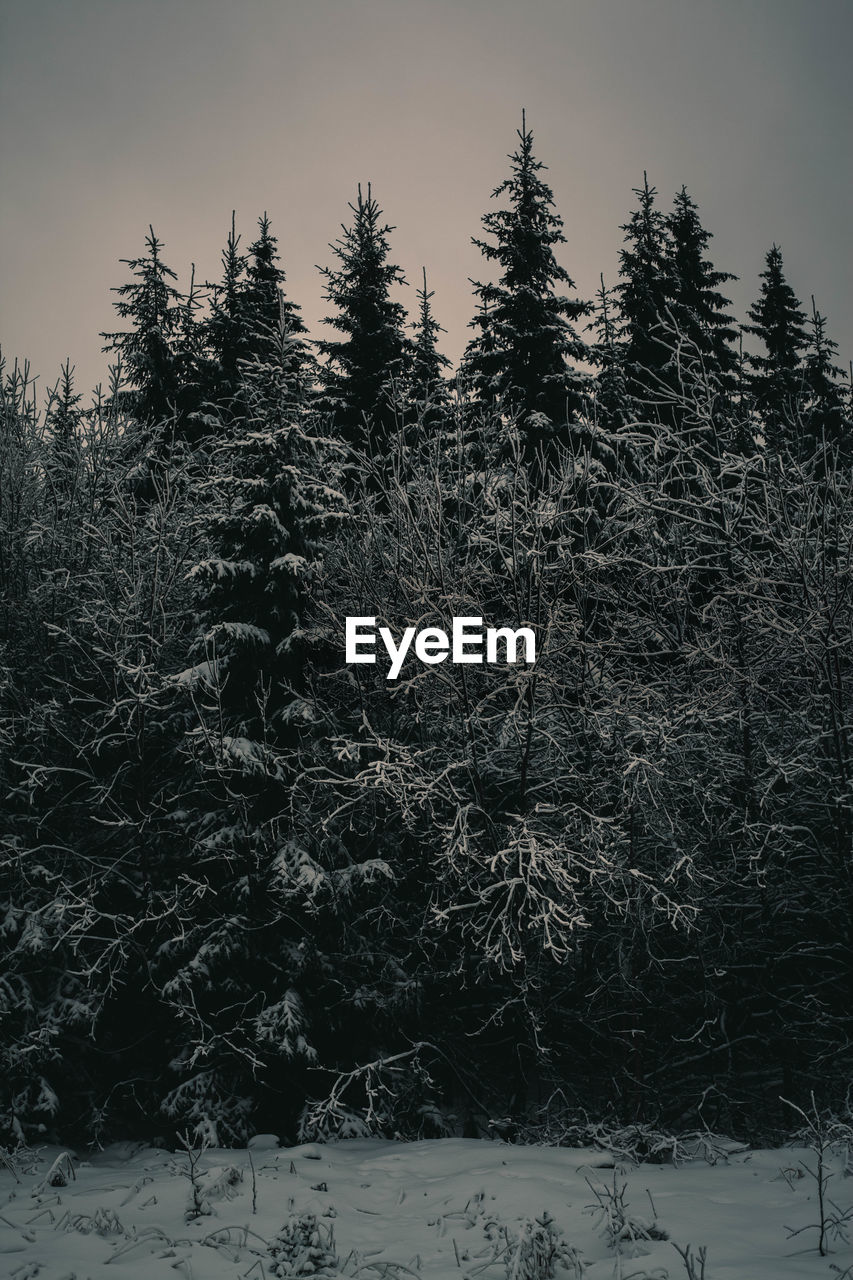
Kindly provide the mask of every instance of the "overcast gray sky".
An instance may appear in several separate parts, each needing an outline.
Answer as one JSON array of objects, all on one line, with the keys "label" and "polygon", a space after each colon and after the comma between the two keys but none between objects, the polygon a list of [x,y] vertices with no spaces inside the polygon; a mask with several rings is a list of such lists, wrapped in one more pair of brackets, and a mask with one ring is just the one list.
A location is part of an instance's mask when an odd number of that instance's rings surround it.
[{"label": "overcast gray sky", "polygon": [[805,303],[813,292],[846,361],[853,355],[851,149],[853,0],[214,0],[0,0],[2,307],[0,337],[6,356],[28,356],[46,383],[68,355],[87,391],[106,368],[98,332],[114,326],[110,289],[127,278],[118,258],[140,255],[149,222],[166,245],[166,260],[186,282],[192,260],[201,278],[215,276],[233,207],[247,245],[259,213],[268,209],[280,243],[290,293],[313,330],[326,310],[316,264],[326,264],[358,182],[371,182],[394,232],[393,254],[413,283],[403,296],[411,307],[422,264],[426,265],[449,356],[459,356],[473,309],[468,276],[483,277],[484,263],[471,244],[493,187],[505,177],[523,105],[566,225],[568,243],[561,259],[586,297],[594,291],[600,270],[613,282],[625,223],[645,167],[667,207],[676,188],[685,183],[711,232],[716,265],[742,277],[732,289],[740,315],[756,294],[764,254],[774,240],[782,246],[789,281]]}]

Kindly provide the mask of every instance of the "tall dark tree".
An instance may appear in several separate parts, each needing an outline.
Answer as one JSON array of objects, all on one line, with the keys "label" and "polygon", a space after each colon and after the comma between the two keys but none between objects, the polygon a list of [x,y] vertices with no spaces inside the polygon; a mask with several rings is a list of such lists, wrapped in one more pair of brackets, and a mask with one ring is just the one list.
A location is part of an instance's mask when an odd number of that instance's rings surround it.
[{"label": "tall dark tree", "polygon": [[719,286],[737,278],[732,273],[717,270],[707,256],[707,248],[712,236],[701,224],[696,205],[683,186],[675,197],[672,211],[666,220],[673,301],[672,312],[678,331],[701,362],[704,373],[716,379],[722,391],[731,392],[734,387],[737,358],[735,346],[738,336],[737,322],[727,311],[732,302],[719,292]]},{"label": "tall dark tree", "polygon": [[418,307],[418,316],[411,326],[414,332],[408,381],[410,398],[413,410],[428,426],[438,421],[448,398],[445,370],[450,369],[450,361],[438,350],[438,336],[445,331],[434,317],[431,302],[435,292],[428,290],[426,269],[423,268],[423,287],[417,291]]},{"label": "tall dark tree", "polygon": [[645,171],[643,188],[633,189],[640,205],[622,228],[625,233],[625,246],[620,252],[620,282],[617,288],[623,324],[624,358],[627,388],[641,414],[648,408],[670,400],[673,364],[673,333],[669,312],[673,299],[672,254],[667,218],[656,206],[657,188],[650,186]]},{"label": "tall dark tree", "polygon": [[[245,361],[240,370],[246,430],[226,437],[215,457],[208,514],[212,553],[192,571],[199,590],[204,647],[215,654],[217,669],[228,682],[228,701],[245,705],[246,689],[254,689],[259,677],[275,672],[278,680],[285,679],[284,650],[280,648],[298,624],[298,604],[307,567],[306,518],[312,509],[301,489],[297,459],[302,441],[301,394],[292,381],[292,346],[297,342],[283,317],[279,321],[277,349],[265,360]],[[257,712],[251,695],[241,714],[244,726]]]},{"label": "tall dark tree", "polygon": [[766,256],[766,266],[760,277],[762,283],[759,297],[747,313],[752,323],[744,326],[745,331],[760,339],[764,353],[749,355],[748,361],[752,369],[750,384],[757,411],[762,421],[768,446],[778,452],[788,451],[799,452],[800,420],[804,380],[803,353],[809,344],[805,325],[806,317],[795,294],[785,278],[781,250],[774,244]]},{"label": "tall dark tree", "polygon": [[590,350],[590,357],[597,369],[593,407],[596,422],[608,432],[617,432],[631,420],[624,365],[625,347],[620,341],[617,305],[613,290],[607,288],[602,274],[593,309],[593,318],[589,326],[597,337]]},{"label": "tall dark tree", "polygon": [[492,199],[508,196],[507,207],[486,213],[481,220],[489,239],[473,239],[488,262],[496,262],[502,271],[497,283],[473,283],[481,308],[470,324],[476,331],[463,360],[463,372],[480,401],[487,405],[500,403],[506,411],[519,417],[528,458],[555,441],[566,442],[571,436],[570,424],[581,405],[585,379],[575,365],[587,356],[586,345],[573,329],[573,322],[586,313],[588,305],[556,290],[574,290],[574,282],[555,257],[555,247],[565,242],[562,218],[555,212],[553,192],[540,175],[545,166],[533,154],[533,136],[523,115],[518,148],[510,157],[511,175],[492,192]]},{"label": "tall dark tree", "polygon": [[129,330],[101,334],[107,340],[104,351],[118,351],[130,390],[128,398],[129,406],[137,419],[149,426],[175,422],[181,416],[183,379],[179,335],[185,322],[184,300],[172,282],[177,280],[176,273],[167,266],[162,257],[163,245],[149,226],[146,256],[123,261],[130,269],[134,279],[114,289],[119,298],[114,304],[119,316],[132,322]]},{"label": "tall dark tree", "polygon": [[271,233],[269,216],[265,212],[258,220],[258,237],[248,248],[247,279],[245,291],[247,306],[255,324],[275,331],[283,318],[290,335],[306,333],[299,306],[282,295],[286,277],[284,269],[279,265],[278,238]]},{"label": "tall dark tree", "polygon": [[210,313],[204,325],[204,336],[208,359],[207,400],[229,416],[234,411],[240,383],[239,370],[240,361],[248,358],[250,351],[251,322],[246,304],[246,278],[247,256],[240,251],[240,236],[236,233],[235,216],[232,211],[231,227],[221,259],[222,273],[218,283],[210,287]]},{"label": "tall dark tree", "polygon": [[295,337],[282,310],[265,355],[240,363],[242,429],[227,433],[212,458],[214,470],[206,497],[210,552],[192,571],[202,628],[192,664],[178,682],[191,693],[195,722],[184,743],[191,770],[174,794],[176,828],[193,842],[188,874],[173,873],[194,895],[202,885],[203,910],[181,903],[190,927],[181,924],[161,947],[154,980],[164,999],[180,1015],[179,1049],[172,1059],[174,1085],[162,1100],[163,1111],[178,1121],[214,1126],[221,1137],[244,1139],[259,1080],[287,1082],[288,1063],[299,1071],[316,1056],[309,1042],[303,992],[309,952],[298,945],[305,935],[295,919],[285,863],[292,817],[288,814],[295,738],[299,724],[312,720],[303,692],[302,617],[322,516],[310,475],[310,447],[303,432],[302,395],[292,382]]},{"label": "tall dark tree", "polygon": [[67,360],[61,369],[61,376],[50,397],[46,418],[49,434],[49,452],[46,469],[53,486],[57,491],[66,490],[73,485],[74,477],[81,465],[81,447],[80,430],[82,415],[81,402],[83,397],[75,390],[74,369]]},{"label": "tall dark tree", "polygon": [[222,258],[222,273],[219,283],[211,287],[209,315],[203,325],[206,360],[206,398],[208,409],[228,421],[245,420],[248,410],[243,395],[244,385],[243,366],[256,359],[275,361],[280,354],[279,331],[282,323],[295,341],[287,343],[292,376],[288,379],[288,396],[294,395],[297,385],[302,386],[311,363],[305,342],[300,340],[305,331],[299,307],[284,296],[285,273],[278,263],[277,238],[271,233],[269,219],[265,213],[258,221],[260,234],[244,254],[241,250],[233,213],[231,227]]},{"label": "tall dark tree", "polygon": [[[309,348],[306,328],[299,305],[288,298],[284,290],[286,275],[280,264],[277,237],[271,233],[269,217],[264,213],[258,220],[258,237],[249,247],[245,296],[251,324],[253,356],[277,369],[282,370],[281,360],[285,358],[286,370],[279,375],[286,385],[289,403],[301,402],[316,379],[316,361]],[[283,346],[282,334],[288,339]]]},{"label": "tall dark tree", "polygon": [[807,402],[803,411],[803,452],[805,456],[812,456],[825,445],[838,448],[843,459],[849,459],[853,445],[853,424],[844,402],[843,371],[834,362],[839,345],[828,336],[826,319],[818,310],[812,296],[812,312],[804,365],[804,386]]},{"label": "tall dark tree", "polygon": [[393,285],[406,283],[401,268],[389,261],[391,225],[381,223],[382,213],[368,183],[366,196],[359,184],[356,202],[349,205],[353,215],[352,226],[342,226],[342,237],[330,246],[340,265],[321,269],[325,283],[325,298],[337,309],[325,321],[344,336],[340,340],[325,339],[316,344],[326,362],[319,375],[323,393],[320,406],[330,412],[336,432],[348,443],[380,457],[396,424],[395,383],[404,373],[409,346],[405,333],[406,315],[403,305],[390,297]]}]

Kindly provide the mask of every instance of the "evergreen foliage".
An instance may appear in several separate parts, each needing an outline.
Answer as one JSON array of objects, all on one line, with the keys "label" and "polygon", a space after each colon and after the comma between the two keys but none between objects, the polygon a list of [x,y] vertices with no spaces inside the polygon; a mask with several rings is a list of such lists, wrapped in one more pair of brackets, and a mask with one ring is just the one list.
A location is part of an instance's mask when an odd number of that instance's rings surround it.
[{"label": "evergreen foliage", "polygon": [[849,407],[845,407],[841,368],[833,363],[839,346],[828,335],[826,318],[819,313],[812,296],[812,312],[804,365],[804,391],[806,403],[803,412],[803,431],[801,446],[804,457],[813,456],[826,448],[840,450],[843,457],[849,461],[853,444],[853,424]]},{"label": "evergreen foliage", "polygon": [[748,356],[752,372],[750,383],[756,408],[763,425],[768,446],[778,453],[787,452],[799,453],[800,414],[803,391],[803,352],[808,344],[805,315],[795,294],[785,278],[781,250],[774,244],[767,254],[760,295],[748,312],[751,323],[744,326],[745,332],[757,336],[763,347],[763,353]]},{"label": "evergreen foliage", "polygon": [[275,330],[267,336],[266,357],[243,362],[240,367],[241,389],[247,412],[240,429],[223,441],[214,459],[214,472],[207,484],[209,537],[216,554],[206,557],[192,572],[200,592],[204,646],[215,651],[213,659],[235,684],[248,678],[250,683],[280,663],[298,625],[300,596],[313,553],[306,529],[318,514],[301,490],[298,442],[302,432],[302,397],[297,375],[302,341],[292,334],[283,307]]},{"label": "evergreen foliage", "polygon": [[616,433],[628,424],[631,418],[625,369],[625,345],[620,341],[618,303],[614,290],[607,288],[601,274],[599,289],[596,294],[590,326],[596,338],[590,349],[590,358],[597,369],[593,400],[596,420],[607,432]]},{"label": "evergreen foliage", "polygon": [[419,415],[427,428],[439,421],[446,410],[448,401],[448,391],[445,371],[451,367],[450,362],[438,349],[439,335],[445,331],[434,317],[431,302],[435,291],[428,291],[426,269],[423,268],[423,287],[417,291],[418,315],[410,327],[414,330],[408,380],[408,392],[416,420]]},{"label": "evergreen foliage", "polygon": [[275,348],[282,321],[291,337],[306,333],[299,306],[284,295],[285,273],[279,263],[278,240],[272,233],[269,217],[264,213],[258,220],[258,237],[249,247],[247,269],[246,304],[253,321],[255,332],[260,335],[266,334]]},{"label": "evergreen foliage", "polygon": [[239,364],[250,356],[253,320],[245,298],[247,257],[240,250],[240,238],[236,233],[234,213],[221,261],[222,271],[220,282],[210,287],[210,312],[203,326],[203,342],[207,358],[208,384],[205,400],[212,405],[218,405],[226,413],[239,415],[240,410],[236,402],[239,390]]},{"label": "evergreen foliage", "polygon": [[284,295],[285,272],[279,265],[277,243],[266,214],[258,220],[259,234],[246,253],[242,253],[232,213],[232,224],[222,257],[222,273],[220,283],[209,287],[209,312],[201,326],[206,384],[204,398],[208,413],[212,411],[224,423],[243,420],[249,411],[242,399],[244,365],[255,359],[276,361],[280,357],[279,334],[282,323],[289,334],[290,398],[307,392],[312,367],[304,337],[306,331],[299,307]]},{"label": "evergreen foliage", "polygon": [[737,278],[730,273],[716,270],[705,253],[712,234],[702,227],[698,214],[698,208],[683,186],[675,197],[672,211],[667,220],[671,274],[673,283],[672,316],[680,337],[702,362],[704,368],[719,384],[722,393],[732,392],[736,358],[733,344],[738,336],[737,323],[727,310],[732,303],[719,292],[719,286]]},{"label": "evergreen foliage", "polygon": [[620,251],[620,280],[618,291],[625,347],[624,361],[628,392],[641,415],[648,412],[649,407],[669,399],[675,355],[670,310],[674,294],[673,257],[666,216],[656,207],[657,192],[644,172],[644,187],[633,189],[639,205],[623,228],[626,247]]},{"label": "evergreen foliage", "polygon": [[200,486],[206,509],[206,554],[188,574],[195,588],[201,633],[193,648],[194,665],[175,676],[176,687],[189,698],[194,712],[183,744],[184,784],[172,800],[179,839],[190,842],[192,857],[173,905],[165,883],[163,917],[172,933],[161,943],[155,981],[180,1024],[179,1051],[170,1066],[178,1079],[160,1103],[166,1116],[212,1127],[221,1140],[245,1140],[255,1084],[263,1078],[282,1091],[281,1062],[306,1065],[317,1057],[307,1035],[310,1016],[300,989],[314,963],[307,929],[297,923],[286,854],[293,842],[288,811],[293,775],[292,755],[301,725],[310,724],[313,712],[304,694],[302,623],[306,591],[326,515],[306,466],[310,456],[300,375],[305,349],[282,300],[275,328],[256,331],[264,352],[239,363],[241,422],[212,455],[212,470]]},{"label": "evergreen foliage", "polygon": [[587,312],[587,305],[557,290],[572,290],[575,286],[566,269],[556,261],[555,246],[565,243],[562,218],[555,212],[553,192],[540,175],[545,166],[533,154],[533,135],[523,118],[518,148],[510,157],[512,174],[492,192],[493,199],[508,196],[508,207],[486,213],[481,221],[489,239],[473,239],[488,262],[498,263],[501,273],[497,283],[473,283],[481,307],[470,324],[476,331],[463,360],[463,373],[480,403],[520,418],[528,460],[557,443],[569,443],[572,423],[580,408],[585,379],[576,365],[587,357],[586,348],[572,324]]},{"label": "evergreen foliage", "polygon": [[176,273],[162,260],[163,245],[150,226],[146,239],[147,253],[143,257],[124,260],[134,279],[114,289],[120,299],[115,304],[119,318],[131,321],[131,329],[100,335],[108,340],[103,350],[118,352],[131,392],[128,403],[137,420],[149,426],[177,423],[182,409],[183,371],[178,337],[185,321],[182,295],[171,282],[177,280]]},{"label": "evergreen foliage", "polygon": [[353,215],[352,226],[342,226],[342,237],[330,246],[339,266],[322,268],[327,300],[337,309],[325,322],[345,336],[338,340],[323,339],[316,344],[326,362],[319,373],[323,395],[320,406],[329,413],[335,433],[350,446],[382,459],[389,439],[398,426],[395,384],[401,385],[409,354],[409,343],[405,335],[406,315],[403,305],[391,298],[392,287],[405,282],[401,269],[389,260],[391,226],[381,223],[382,213],[369,185],[365,196],[359,183],[356,203],[348,205]]}]

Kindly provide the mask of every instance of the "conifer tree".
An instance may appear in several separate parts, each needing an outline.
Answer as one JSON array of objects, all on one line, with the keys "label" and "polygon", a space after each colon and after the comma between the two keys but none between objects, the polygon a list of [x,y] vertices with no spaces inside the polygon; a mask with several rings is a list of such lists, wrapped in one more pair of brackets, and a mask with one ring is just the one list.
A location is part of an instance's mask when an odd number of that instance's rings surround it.
[{"label": "conifer tree", "polygon": [[[278,240],[271,232],[269,219],[266,212],[258,220],[258,237],[249,247],[245,295],[252,328],[252,355],[262,362],[267,361],[282,372],[278,375],[287,389],[288,404],[301,403],[316,378],[316,361],[309,349],[306,328],[299,305],[288,298],[284,290],[287,275],[279,263]],[[282,332],[287,334],[287,342],[282,345]],[[282,357],[286,357],[286,369],[282,369]]]},{"label": "conifer tree", "polygon": [[[294,908],[283,905],[288,886],[283,860],[288,841],[292,755],[300,724],[312,719],[303,691],[302,613],[323,514],[306,469],[310,450],[303,431],[301,390],[291,382],[301,340],[292,334],[283,304],[275,332],[266,333],[266,352],[240,364],[242,428],[227,435],[216,452],[208,499],[211,553],[193,568],[202,628],[193,666],[178,679],[191,694],[198,721],[185,742],[192,772],[175,791],[176,827],[194,843],[188,895],[176,916],[181,926],[161,949],[156,979],[165,1001],[178,1011],[181,1027],[179,1052],[172,1058],[177,1080],[162,1101],[163,1112],[179,1121],[215,1126],[221,1139],[244,1140],[260,1073],[271,1064],[280,1078],[284,1062],[303,1066],[313,1059],[300,984],[305,965]],[[191,897],[204,885],[197,904]]]},{"label": "conifer tree", "polygon": [[304,527],[307,509],[300,488],[294,450],[302,430],[300,389],[292,383],[295,339],[282,310],[276,333],[268,338],[276,347],[264,358],[241,364],[242,396],[246,406],[245,429],[226,438],[214,463],[210,533],[215,553],[197,566],[193,575],[201,592],[201,617],[205,620],[204,645],[214,650],[218,671],[229,680],[228,697],[238,703],[261,675],[275,671],[282,677],[283,647],[298,621],[297,603],[307,565]]},{"label": "conifer tree", "polygon": [[702,227],[696,205],[683,186],[675,197],[672,211],[666,220],[669,242],[668,248],[672,281],[672,314],[679,332],[701,360],[705,372],[715,378],[727,393],[733,389],[737,357],[733,346],[738,336],[737,323],[727,311],[731,301],[719,292],[719,286],[736,278],[731,273],[716,270],[705,253],[712,234]]},{"label": "conifer tree", "polygon": [[67,360],[61,368],[61,376],[51,396],[47,414],[50,449],[47,469],[54,487],[67,492],[72,485],[81,462],[81,443],[79,433],[82,415],[81,405],[82,397],[75,389],[73,368]]},{"label": "conifer tree", "polygon": [[207,404],[211,372],[209,353],[205,350],[206,336],[206,324],[200,317],[209,298],[209,286],[199,287],[196,282],[196,266],[192,262],[189,287],[182,301],[182,313],[177,334],[177,373],[183,410],[183,432],[188,440],[195,442],[209,433],[210,425]]},{"label": "conifer tree", "polygon": [[122,261],[129,267],[134,279],[116,288],[118,299],[114,305],[120,317],[131,321],[132,327],[127,331],[101,334],[107,340],[104,351],[118,351],[130,390],[129,407],[137,419],[148,426],[159,425],[176,420],[182,412],[182,380],[178,337],[185,320],[182,296],[172,283],[178,278],[162,259],[163,245],[150,226],[146,240],[147,254],[143,257]]},{"label": "conifer tree", "polygon": [[434,317],[431,304],[435,291],[428,291],[426,269],[423,267],[423,287],[417,291],[418,307],[418,316],[411,326],[414,332],[409,373],[409,394],[415,413],[420,413],[423,421],[429,425],[434,425],[440,418],[442,410],[447,406],[448,393],[444,371],[450,367],[450,362],[438,349],[438,334],[446,332]]},{"label": "conifer tree", "polygon": [[767,446],[777,452],[798,451],[804,374],[802,354],[808,344],[804,313],[784,274],[781,250],[774,244],[766,256],[766,266],[760,277],[762,284],[759,298],[747,313],[752,323],[744,326],[744,330],[760,339],[765,353],[749,355],[748,361],[752,369],[750,385],[757,411],[763,424]]},{"label": "conifer tree", "polygon": [[230,416],[235,410],[234,401],[239,389],[239,363],[250,354],[250,322],[245,303],[247,256],[240,252],[240,236],[236,233],[234,212],[225,248],[222,253],[222,275],[219,283],[210,287],[210,314],[203,327],[208,358],[207,400]]},{"label": "conifer tree", "polygon": [[617,288],[623,324],[624,360],[628,392],[638,404],[638,411],[642,413],[642,407],[666,400],[672,379],[673,341],[672,325],[668,313],[673,299],[672,256],[667,218],[655,207],[657,191],[649,182],[644,171],[644,186],[633,190],[640,204],[623,227],[626,247],[620,251],[620,283]]},{"label": "conifer tree", "polygon": [[87,504],[85,500],[86,476],[83,443],[85,421],[81,395],[75,389],[73,366],[67,361],[62,365],[60,378],[50,394],[45,417],[47,431],[46,448],[44,452],[42,517],[44,521],[45,532],[50,531],[50,538],[45,540],[56,560],[56,568],[70,569],[86,536],[85,529]]},{"label": "conifer tree", "polygon": [[589,327],[594,331],[597,340],[590,348],[590,358],[598,369],[595,384],[594,410],[598,425],[610,432],[618,432],[631,420],[624,365],[624,345],[619,341],[618,320],[614,291],[606,287],[602,273],[593,309],[593,318]]},{"label": "conifer tree", "polygon": [[247,306],[255,326],[265,327],[268,332],[275,333],[282,319],[291,335],[306,333],[299,306],[282,295],[286,277],[285,272],[279,263],[278,240],[271,232],[269,216],[265,212],[258,220],[258,237],[248,248],[246,296]]},{"label": "conifer tree", "polygon": [[849,460],[853,440],[849,413],[845,412],[844,397],[841,381],[842,369],[833,363],[839,345],[829,337],[825,318],[817,309],[812,295],[812,312],[804,365],[803,381],[807,401],[803,413],[803,455],[809,457],[825,446],[838,447],[843,460]]},{"label": "conifer tree", "polygon": [[325,297],[337,310],[325,321],[344,336],[339,340],[324,339],[317,344],[326,361],[319,375],[323,392],[320,407],[330,412],[335,430],[346,443],[380,457],[396,423],[394,382],[403,376],[410,346],[405,335],[406,314],[402,304],[391,299],[392,286],[406,283],[400,268],[389,260],[391,226],[381,222],[382,213],[368,183],[366,197],[359,184],[356,202],[349,205],[354,217],[351,226],[342,225],[342,237],[330,246],[340,265],[320,269],[325,280]]},{"label": "conifer tree", "polygon": [[257,359],[275,361],[281,354],[279,339],[280,326],[284,324],[292,339],[287,345],[291,367],[288,382],[288,403],[292,404],[297,385],[302,388],[311,364],[305,343],[300,340],[305,331],[299,307],[284,296],[283,289],[285,273],[278,263],[277,238],[271,233],[269,219],[265,213],[259,220],[259,234],[246,253],[241,252],[233,213],[231,227],[222,258],[221,282],[212,288],[210,314],[203,326],[207,358],[207,402],[228,420],[246,419],[247,407],[242,398],[243,366]]},{"label": "conifer tree", "polygon": [[507,194],[509,207],[485,213],[481,222],[490,240],[472,239],[488,262],[497,262],[502,272],[497,283],[474,282],[474,291],[482,306],[470,324],[477,331],[463,359],[463,372],[481,403],[491,406],[500,403],[505,411],[519,417],[528,459],[556,440],[565,444],[570,438],[570,423],[580,407],[585,380],[574,365],[586,357],[586,347],[572,326],[587,310],[586,304],[557,291],[558,286],[571,291],[575,284],[555,256],[555,246],[565,243],[562,218],[555,212],[553,192],[540,175],[545,166],[533,154],[533,136],[523,115],[517,150],[510,157],[512,174],[491,193],[494,200]]}]

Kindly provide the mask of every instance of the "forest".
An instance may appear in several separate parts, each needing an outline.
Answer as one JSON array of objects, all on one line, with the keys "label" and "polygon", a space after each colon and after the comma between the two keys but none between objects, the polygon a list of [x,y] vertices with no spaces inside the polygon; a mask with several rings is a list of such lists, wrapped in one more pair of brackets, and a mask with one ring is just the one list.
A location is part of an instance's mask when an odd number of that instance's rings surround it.
[{"label": "forest", "polygon": [[[577,297],[563,224],[526,121],[478,231],[484,279],[473,283],[471,338],[457,369],[443,356],[439,305],[423,272],[412,317],[400,302],[392,232],[370,184],[357,189],[325,268],[326,337],[312,339],[286,286],[286,256],[265,213],[245,241],[233,218],[217,281],[179,280],[155,231],[121,269],[108,381],[86,402],[69,361],[46,396],[21,361],[2,364],[0,463],[0,1142],[170,1140],[183,1131],[222,1147],[268,1129],[303,1143],[335,1136],[565,1138],[604,1121],[775,1141],[792,1127],[791,1104],[849,1111],[853,916],[853,396],[825,317],[789,284],[779,246],[769,246],[747,316],[735,318],[698,207],[684,187],[669,202],[645,178],[626,217],[618,278],[590,300]],[[402,666],[345,663],[345,618],[368,615],[397,635],[466,617],[536,633],[536,664]]]}]

